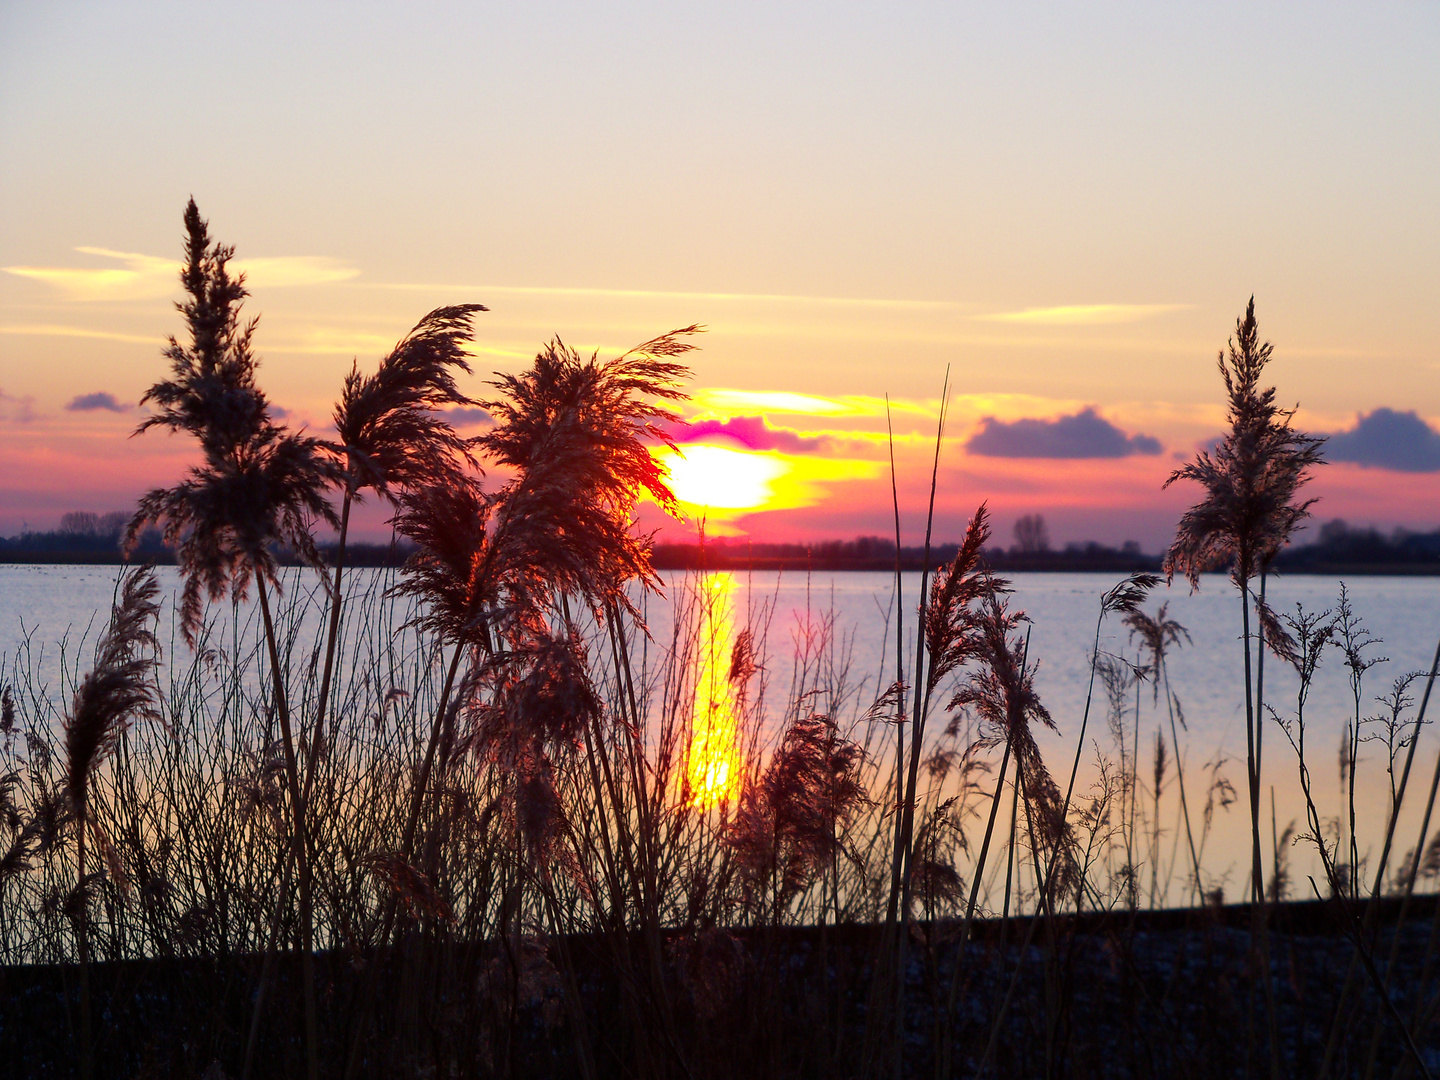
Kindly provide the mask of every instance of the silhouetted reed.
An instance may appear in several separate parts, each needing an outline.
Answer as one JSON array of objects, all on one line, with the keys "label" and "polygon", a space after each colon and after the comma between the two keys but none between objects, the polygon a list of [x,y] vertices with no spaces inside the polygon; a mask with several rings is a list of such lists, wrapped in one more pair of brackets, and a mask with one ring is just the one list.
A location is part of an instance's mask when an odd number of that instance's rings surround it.
[{"label": "silhouetted reed", "polygon": [[182,629],[192,647],[201,619],[201,591],[213,602],[230,592],[243,601],[253,578],[264,622],[289,786],[291,824],[301,890],[301,952],[305,967],[309,1080],[318,1077],[312,957],[311,886],[300,772],[267,589],[278,588],[276,543],[286,544],[313,567],[322,562],[310,532],[316,518],[338,529],[339,522],[328,499],[328,488],[341,478],[340,469],[319,440],[290,433],[270,419],[268,401],[255,382],[257,363],[251,343],[257,320],[240,324],[240,306],[247,294],[243,275],[231,278],[227,267],[234,249],[213,242],[192,198],[185,211],[187,259],[180,278],[190,300],[178,305],[191,336],[187,347],[172,337],[165,354],[171,363],[172,378],[155,384],[142,398],[161,410],[138,426],[137,434],[156,426],[186,432],[200,441],[202,459],[178,486],[146,492],[126,531],[126,545],[131,547],[147,524],[162,524],[165,542],[173,547],[184,578]]},{"label": "silhouetted reed", "polygon": [[87,837],[92,835],[112,881],[123,889],[128,887],[122,866],[107,832],[89,813],[89,796],[93,775],[101,763],[115,751],[128,725],[138,717],[153,716],[155,692],[151,679],[157,645],[151,626],[158,609],[158,587],[151,572],[147,570],[129,575],[123,582],[121,599],[113,611],[110,625],[97,644],[95,666],[77,688],[71,707],[63,722],[65,749],[64,793],[75,825],[76,875],[74,890],[64,905],[74,922],[81,973],[81,1011],[80,1060],[82,1077],[88,1080],[94,1070],[89,985],[88,912],[92,879],[87,873]]},{"label": "silhouetted reed", "polygon": [[[1252,838],[1250,895],[1255,907],[1262,962],[1268,964],[1263,910],[1264,886],[1260,824],[1264,702],[1264,642],[1255,651],[1252,673],[1251,580],[1261,581],[1254,601],[1262,626],[1271,618],[1266,612],[1266,580],[1271,563],[1309,513],[1313,500],[1301,501],[1298,494],[1322,460],[1320,440],[1291,428],[1292,412],[1275,405],[1275,388],[1262,389],[1259,381],[1274,349],[1259,338],[1252,297],[1232,339],[1216,360],[1227,391],[1227,428],[1212,452],[1204,450],[1165,481],[1190,480],[1201,484],[1205,496],[1183,514],[1164,564],[1168,579],[1180,572],[1197,589],[1201,572],[1227,567],[1241,597],[1247,746],[1247,775]],[[1270,1026],[1271,1076],[1280,1074],[1271,984],[1265,979]]]}]

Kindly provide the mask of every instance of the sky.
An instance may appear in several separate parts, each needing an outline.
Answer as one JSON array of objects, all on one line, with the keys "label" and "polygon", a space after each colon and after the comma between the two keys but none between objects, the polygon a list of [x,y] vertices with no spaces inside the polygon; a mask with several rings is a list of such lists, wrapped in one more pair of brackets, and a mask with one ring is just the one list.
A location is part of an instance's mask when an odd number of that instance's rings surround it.
[{"label": "sky", "polygon": [[[431,308],[478,301],[472,394],[495,372],[518,372],[552,336],[586,352],[616,353],[674,327],[703,324],[674,476],[692,527],[763,541],[892,534],[890,443],[906,542],[923,533],[942,400],[949,403],[936,474],[936,533],[955,539],[978,503],[989,501],[1002,541],[1019,515],[1043,513],[1052,539],[1163,547],[1194,491],[1165,477],[1220,432],[1224,414],[1215,359],[1251,296],[1276,356],[1268,372],[1299,428],[1333,437],[1312,488],[1317,518],[1413,529],[1440,528],[1440,123],[1440,4],[1299,4],[346,4],[76,3],[0,3],[0,535],[54,527],[64,511],[128,509],[143,490],[177,481],[196,454],[183,438],[135,431],[143,392],[166,374],[162,341],[182,329],[175,309],[183,207],[191,195],[248,276],[263,386],[290,425],[324,436],[334,397],[352,362],[368,369]],[[364,527],[385,535],[383,509],[370,507]]]}]

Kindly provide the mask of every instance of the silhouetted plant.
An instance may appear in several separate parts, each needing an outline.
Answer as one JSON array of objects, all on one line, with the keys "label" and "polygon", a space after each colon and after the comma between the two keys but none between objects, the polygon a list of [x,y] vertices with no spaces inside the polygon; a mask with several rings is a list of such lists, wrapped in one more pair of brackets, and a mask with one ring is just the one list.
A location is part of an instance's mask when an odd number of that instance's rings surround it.
[{"label": "silhouetted plant", "polygon": [[255,382],[257,360],[250,345],[257,319],[240,325],[240,304],[247,295],[243,275],[231,279],[227,266],[234,248],[211,243],[206,225],[192,199],[186,208],[187,261],[180,278],[191,299],[179,305],[191,335],[188,347],[171,338],[165,354],[172,365],[172,378],[153,385],[140,400],[157,404],[160,411],[140,424],[137,434],[156,426],[191,434],[201,443],[202,460],[178,486],[147,492],[127,528],[126,545],[133,544],[146,524],[163,523],[165,542],[175,546],[185,582],[182,612],[187,641],[192,644],[201,619],[201,589],[214,601],[232,591],[243,600],[251,578],[277,585],[274,543],[284,543],[315,566],[321,562],[309,531],[315,517],[339,525],[324,493],[340,474],[318,440],[291,434],[271,421],[267,399]]},{"label": "silhouetted plant", "polygon": [[503,376],[493,384],[502,396],[483,402],[495,425],[478,442],[494,464],[515,471],[515,477],[497,492],[493,539],[515,616],[536,612],[560,596],[576,596],[599,608],[609,601],[636,615],[622,584],[633,579],[650,588],[659,582],[648,560],[646,540],[632,531],[632,512],[642,493],[672,513],[676,505],[662,466],[650,451],[652,442],[675,447],[664,425],[677,417],[657,402],[675,402],[687,396],[678,386],[690,370],[673,360],[696,347],[682,338],[700,331],[692,325],[654,339],[612,360],[586,359],[557,340],[546,346],[524,374]]},{"label": "silhouetted plant", "polygon": [[1259,338],[1252,297],[1231,341],[1216,361],[1227,391],[1228,427],[1212,451],[1200,450],[1193,461],[1174,471],[1165,485],[1186,479],[1202,485],[1205,497],[1183,514],[1165,561],[1166,578],[1181,574],[1197,589],[1202,572],[1228,567],[1242,599],[1248,775],[1252,829],[1252,893],[1258,901],[1264,898],[1258,821],[1261,774],[1260,682],[1251,672],[1250,581],[1260,576],[1259,606],[1264,606],[1264,576],[1276,556],[1310,512],[1314,499],[1301,501],[1299,493],[1323,459],[1320,450],[1323,440],[1296,431],[1291,425],[1293,414],[1275,404],[1275,388],[1260,388],[1262,372],[1272,356],[1273,347]]},{"label": "silhouetted plant", "polygon": [[88,1079],[94,1067],[88,975],[87,921],[91,879],[86,872],[86,835],[92,831],[115,879],[117,863],[108,837],[88,815],[90,785],[97,767],[115,750],[126,727],[138,716],[155,716],[155,688],[151,680],[158,646],[151,627],[158,608],[158,586],[148,568],[127,577],[110,625],[97,646],[95,666],[78,687],[64,723],[66,757],[65,792],[73,814],[76,831],[76,886],[69,905],[75,922],[81,972],[81,1075]]},{"label": "silhouetted plant", "polygon": [[190,299],[179,306],[191,335],[188,347],[172,338],[166,351],[173,377],[153,385],[141,402],[154,401],[161,410],[141,424],[136,434],[157,426],[192,434],[201,443],[202,459],[178,486],[146,492],[127,530],[127,547],[150,522],[163,524],[165,542],[174,546],[183,578],[182,625],[187,642],[194,646],[202,615],[201,591],[214,601],[229,593],[243,601],[253,578],[265,629],[277,713],[281,726],[291,800],[292,842],[300,871],[302,960],[305,968],[309,1077],[314,1080],[319,1068],[315,1040],[311,904],[304,807],[288,701],[266,586],[279,589],[275,544],[285,544],[312,566],[322,562],[309,529],[317,518],[336,528],[340,524],[327,498],[328,488],[342,478],[340,468],[319,440],[290,433],[270,419],[268,403],[255,381],[257,361],[250,345],[257,319],[240,325],[240,304],[248,294],[242,276],[231,278],[227,267],[234,249],[211,243],[207,226],[192,198],[185,212],[187,260],[180,277]]},{"label": "silhouetted plant", "polygon": [[[1177,714],[1176,699],[1170,684],[1167,658],[1170,648],[1193,642],[1188,631],[1178,620],[1168,618],[1168,602],[1160,605],[1152,617],[1138,608],[1126,614],[1125,623],[1130,629],[1131,641],[1138,639],[1152,670],[1152,705],[1157,699],[1163,683],[1171,732],[1171,746],[1177,758],[1176,776],[1188,848],[1191,858],[1191,878],[1196,899],[1203,892],[1198,851],[1191,822],[1184,782],[1184,771],[1178,734],[1177,718],[1183,721],[1183,714]],[[1157,803],[1155,827],[1159,828],[1158,813],[1159,786],[1157,782],[1156,799]]]},{"label": "silhouetted plant", "polygon": [[450,488],[466,485],[465,466],[476,464],[471,451],[474,440],[460,437],[442,413],[443,409],[475,405],[458,388],[454,372],[471,373],[463,346],[472,336],[471,318],[488,309],[478,303],[438,308],[427,315],[381,360],[375,372],[363,377],[355,366],[347,376],[333,416],[344,464],[343,494],[338,540],[334,559],[329,626],[310,759],[306,771],[307,793],[321,745],[327,712],[343,598],[342,577],[352,505],[367,488],[393,503],[400,492]]},{"label": "silhouetted plant", "polygon": [[841,831],[867,797],[857,772],[864,754],[860,747],[841,737],[833,720],[819,713],[791,721],[779,746],[757,783],[746,786],[729,835],[736,850],[748,904],[769,904],[776,919],[791,896],[806,887],[816,875],[832,869],[839,850]]}]

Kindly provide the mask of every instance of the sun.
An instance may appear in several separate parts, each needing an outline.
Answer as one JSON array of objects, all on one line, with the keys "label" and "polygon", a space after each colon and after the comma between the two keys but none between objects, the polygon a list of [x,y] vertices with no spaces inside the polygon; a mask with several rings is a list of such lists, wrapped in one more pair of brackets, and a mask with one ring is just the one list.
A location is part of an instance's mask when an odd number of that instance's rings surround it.
[{"label": "sun", "polygon": [[666,450],[656,456],[669,470],[669,484],[679,502],[695,507],[716,510],[749,510],[767,506],[774,500],[776,493],[774,485],[792,470],[787,462],[769,454],[747,452],[702,444],[685,445],[682,453]]}]

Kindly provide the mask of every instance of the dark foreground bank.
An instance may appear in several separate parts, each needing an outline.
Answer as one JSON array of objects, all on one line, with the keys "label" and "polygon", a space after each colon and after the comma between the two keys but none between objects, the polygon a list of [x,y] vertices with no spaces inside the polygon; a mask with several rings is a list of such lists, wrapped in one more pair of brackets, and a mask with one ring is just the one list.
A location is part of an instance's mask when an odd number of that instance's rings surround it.
[{"label": "dark foreground bank", "polygon": [[[322,1074],[328,1077],[814,1077],[894,1075],[873,1020],[887,1005],[870,998],[873,971],[883,955],[880,928],[851,925],[761,932],[712,930],[668,935],[659,943],[623,937],[551,939],[530,935],[437,948],[418,933],[397,950],[368,962],[339,950],[319,957]],[[961,955],[954,923],[919,923],[908,941],[902,1075],[975,1077],[988,1053],[986,1075],[1000,1077],[1236,1077],[1269,1075],[1261,966],[1248,907],[1065,917],[1031,926],[1028,918],[979,923]],[[1292,903],[1270,909],[1268,947],[1284,1076],[1317,1076],[1328,1053],[1333,1077],[1409,1075],[1398,1022],[1409,1026],[1428,1069],[1440,1068],[1440,1032],[1432,1022],[1440,989],[1427,949],[1436,898],[1415,898],[1397,938],[1395,902],[1379,907],[1367,945],[1379,972],[1389,970],[1391,1009],[1386,1007],[1340,926],[1346,914],[1328,903]],[[242,1074],[262,960],[254,955],[223,958],[170,958],[93,965],[90,975],[97,1026],[97,1077],[236,1077]],[[74,1076],[79,972],[74,966],[0,968],[0,1070],[6,1077]],[[305,1066],[298,962],[291,954],[274,961],[252,1054],[252,1076],[301,1076]],[[455,985],[470,989],[451,999],[430,990]]]}]

